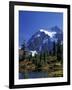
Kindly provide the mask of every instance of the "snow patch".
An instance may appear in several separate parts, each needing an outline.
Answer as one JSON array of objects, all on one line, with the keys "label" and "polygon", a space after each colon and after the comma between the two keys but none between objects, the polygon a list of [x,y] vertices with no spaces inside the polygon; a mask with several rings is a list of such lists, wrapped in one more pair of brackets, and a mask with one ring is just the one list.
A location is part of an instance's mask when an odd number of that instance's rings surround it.
[{"label": "snow patch", "polygon": [[37,55],[37,51],[30,51],[33,57],[34,56],[35,56],[36,53]]},{"label": "snow patch", "polygon": [[59,40],[56,38],[52,38],[51,40],[53,43],[53,41],[57,42]]},{"label": "snow patch", "polygon": [[53,36],[57,33],[55,32],[47,31],[43,29],[40,29],[40,32],[43,32],[49,36],[51,37],[49,38],[53,38]]},{"label": "snow patch", "polygon": [[43,42],[44,43],[48,42],[48,39],[44,39]]},{"label": "snow patch", "polygon": [[40,37],[40,34],[38,34],[37,37]]}]

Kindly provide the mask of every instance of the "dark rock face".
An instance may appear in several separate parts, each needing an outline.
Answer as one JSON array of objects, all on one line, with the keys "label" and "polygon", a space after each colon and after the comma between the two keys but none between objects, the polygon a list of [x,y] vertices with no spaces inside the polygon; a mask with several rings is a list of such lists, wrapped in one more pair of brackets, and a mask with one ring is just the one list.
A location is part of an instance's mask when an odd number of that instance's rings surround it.
[{"label": "dark rock face", "polygon": [[41,29],[41,30],[37,32],[33,35],[32,36],[27,43],[27,48],[30,50],[34,50],[32,51],[37,50],[35,51],[40,52],[44,51],[42,52],[47,51],[51,51],[53,47],[53,42],[57,43],[57,40],[60,40],[62,43],[63,39],[63,31],[61,30],[56,26],[50,29],[51,30],[47,30]]}]

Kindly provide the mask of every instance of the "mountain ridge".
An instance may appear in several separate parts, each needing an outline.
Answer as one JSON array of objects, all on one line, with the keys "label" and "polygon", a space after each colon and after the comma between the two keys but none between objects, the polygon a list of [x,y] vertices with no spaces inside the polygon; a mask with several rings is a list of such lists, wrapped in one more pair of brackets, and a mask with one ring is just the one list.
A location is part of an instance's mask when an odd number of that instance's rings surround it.
[{"label": "mountain ridge", "polygon": [[53,26],[50,30],[40,29],[39,31],[32,35],[28,42],[27,41],[27,46],[29,50],[34,51],[40,52],[49,50],[50,51],[51,51],[53,47],[53,42],[55,42],[56,44],[59,39],[62,43],[63,39],[63,34],[62,30],[60,30],[56,25],[54,28]]}]

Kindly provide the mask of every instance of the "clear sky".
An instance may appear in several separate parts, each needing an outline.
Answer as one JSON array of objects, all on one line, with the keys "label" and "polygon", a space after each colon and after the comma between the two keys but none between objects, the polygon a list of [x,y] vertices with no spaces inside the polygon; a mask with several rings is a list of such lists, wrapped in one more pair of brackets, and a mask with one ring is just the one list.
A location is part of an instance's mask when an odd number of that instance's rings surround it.
[{"label": "clear sky", "polygon": [[45,29],[48,30],[48,29],[53,27],[56,26],[57,26],[61,29],[63,29],[63,13],[48,12],[42,12],[28,11],[19,11],[19,45],[20,47],[23,42],[24,39],[26,42],[27,42],[33,34],[41,29]]}]

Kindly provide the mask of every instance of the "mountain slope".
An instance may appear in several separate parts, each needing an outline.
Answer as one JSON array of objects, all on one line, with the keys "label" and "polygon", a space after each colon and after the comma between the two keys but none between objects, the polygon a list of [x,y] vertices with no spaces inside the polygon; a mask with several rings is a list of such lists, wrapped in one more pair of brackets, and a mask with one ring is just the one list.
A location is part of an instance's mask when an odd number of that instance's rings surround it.
[{"label": "mountain slope", "polygon": [[57,40],[60,40],[62,43],[63,39],[63,34],[62,30],[61,30],[56,26],[54,27],[49,30],[40,29],[40,30],[33,35],[32,36],[27,43],[27,45],[28,49],[32,51],[36,50],[38,52],[51,51],[53,47],[53,42],[57,43]]}]

